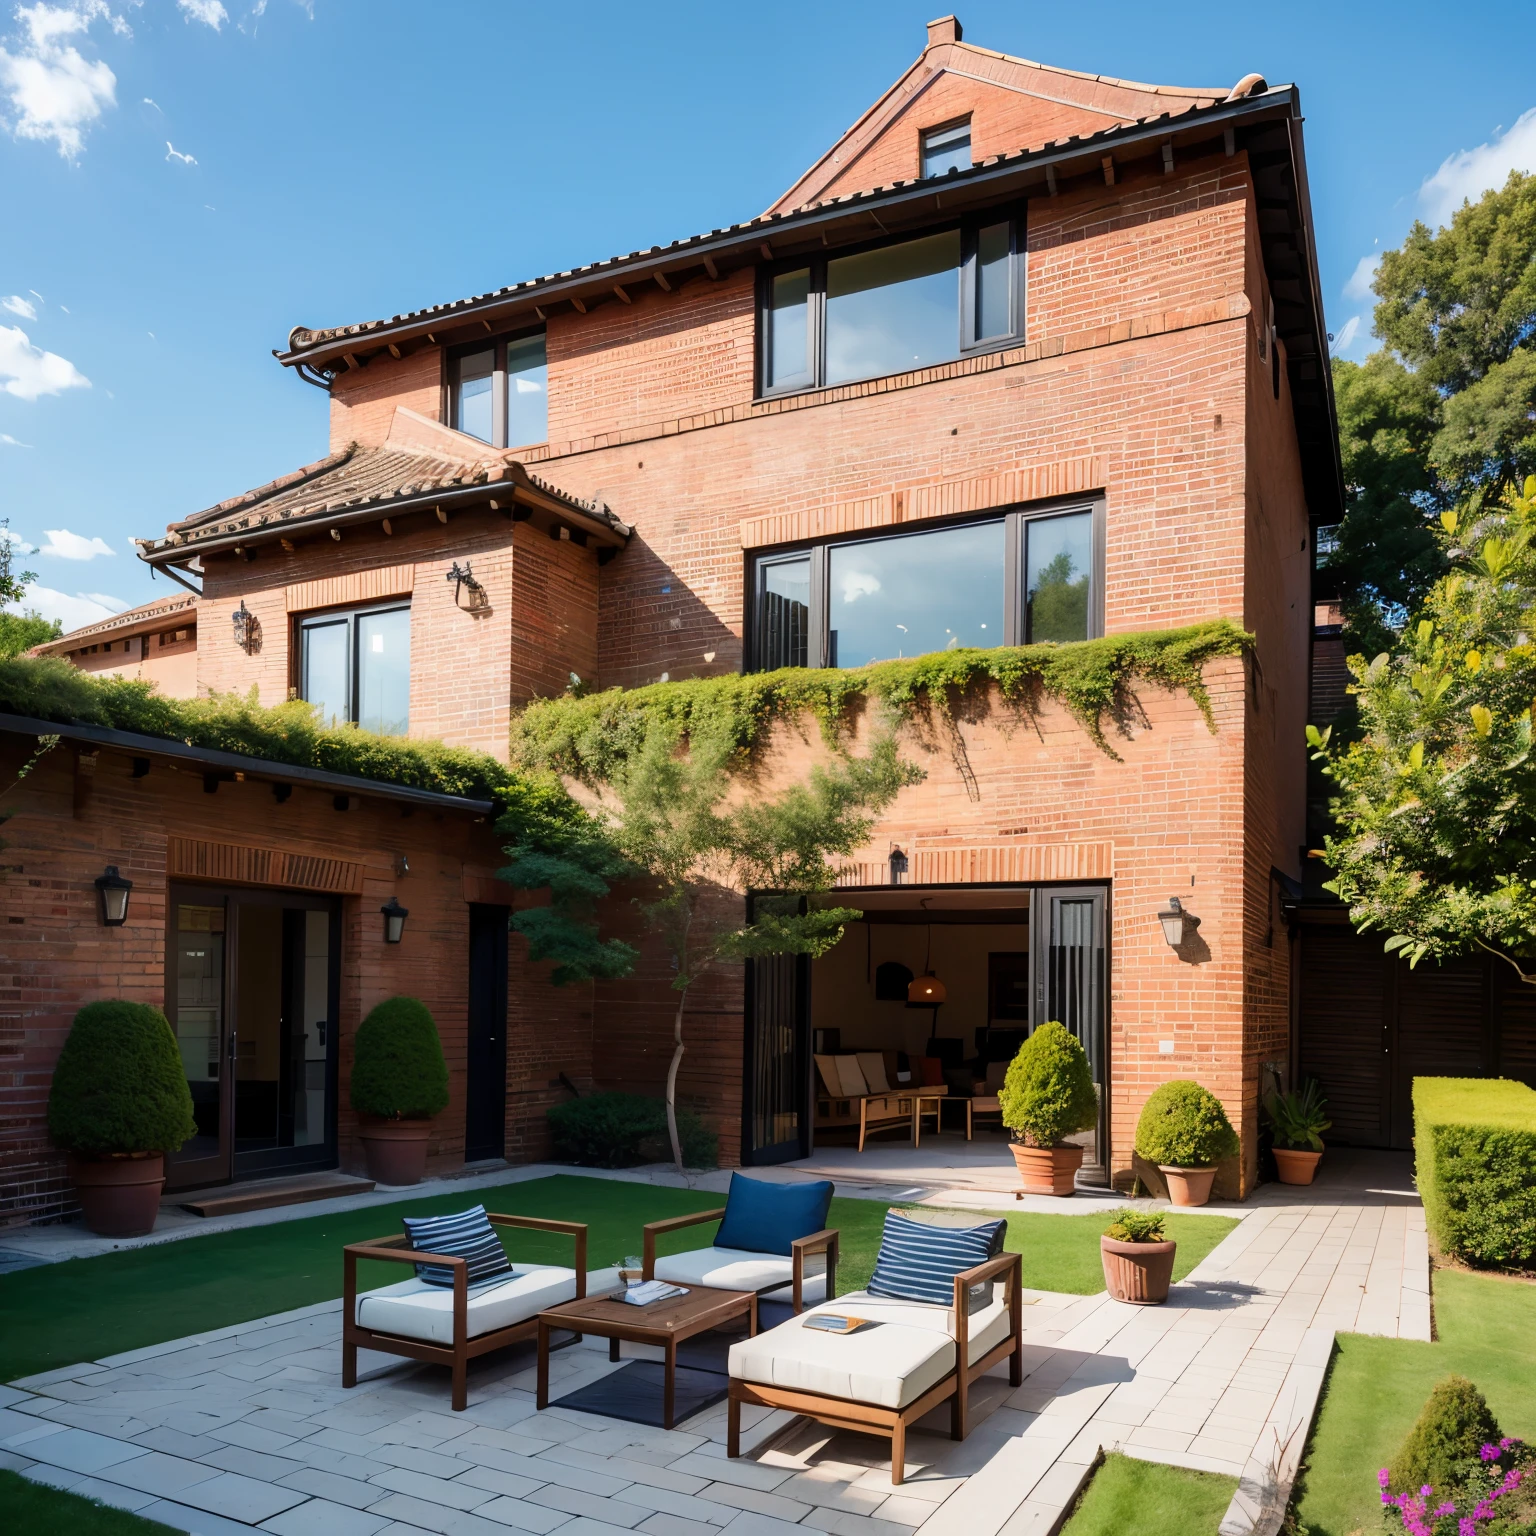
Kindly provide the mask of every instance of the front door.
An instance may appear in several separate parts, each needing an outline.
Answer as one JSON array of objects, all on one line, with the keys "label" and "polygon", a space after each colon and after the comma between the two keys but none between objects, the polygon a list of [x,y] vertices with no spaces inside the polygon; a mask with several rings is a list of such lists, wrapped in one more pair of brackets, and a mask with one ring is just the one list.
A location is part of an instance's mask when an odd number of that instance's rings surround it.
[{"label": "front door", "polygon": [[168,1163],[168,1186],[174,1189],[335,1165],[336,1030],[339,984],[339,908],[334,899],[285,893],[172,885],[168,917],[167,1013],[176,1036],[193,1103],[196,1134]]},{"label": "front door", "polygon": [[500,905],[470,904],[469,911],[468,1071],[465,1160],[471,1162],[505,1157],[506,1060],[508,935],[509,909]]}]

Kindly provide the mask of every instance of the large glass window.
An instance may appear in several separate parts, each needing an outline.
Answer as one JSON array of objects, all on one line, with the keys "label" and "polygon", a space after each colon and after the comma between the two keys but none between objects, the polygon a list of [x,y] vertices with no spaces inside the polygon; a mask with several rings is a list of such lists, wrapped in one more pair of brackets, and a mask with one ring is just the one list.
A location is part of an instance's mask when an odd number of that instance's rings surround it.
[{"label": "large glass window", "polygon": [[387,608],[327,613],[305,617],[299,621],[299,690],[302,697],[316,707],[323,723],[329,726],[350,723],[381,734],[405,735],[409,724],[409,679],[410,617],[408,605]]},{"label": "large glass window", "polygon": [[1100,506],[1018,510],[922,530],[838,541],[757,557],[752,573],[751,665],[756,671],[791,666],[859,667],[878,660],[912,657],[951,649],[1084,640],[1102,633]]},{"label": "large glass window", "polygon": [[1023,337],[1022,258],[1014,219],[995,219],[987,224],[957,226],[914,238],[887,241],[800,266],[770,271],[761,283],[760,382],[765,394],[818,387],[913,370],[956,359],[971,350],[995,348]]},{"label": "large glass window", "polygon": [[456,429],[498,447],[532,446],[548,440],[548,388],[546,340],[542,331],[456,353],[450,357],[449,422]]},{"label": "large glass window", "polygon": [[925,131],[921,140],[921,175],[925,178],[944,174],[953,169],[966,169],[972,165],[971,138],[971,126],[968,122]]}]

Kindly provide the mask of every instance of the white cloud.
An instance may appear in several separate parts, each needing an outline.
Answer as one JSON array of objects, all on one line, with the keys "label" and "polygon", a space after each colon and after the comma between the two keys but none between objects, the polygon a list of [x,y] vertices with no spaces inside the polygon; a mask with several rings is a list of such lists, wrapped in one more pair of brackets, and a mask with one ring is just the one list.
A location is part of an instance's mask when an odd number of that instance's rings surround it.
[{"label": "white cloud", "polygon": [[32,554],[37,552],[35,547],[4,525],[0,523],[0,539],[9,544],[17,551],[23,554]]},{"label": "white cloud", "polygon": [[0,300],[0,307],[24,319],[31,321],[37,319],[37,312],[35,306],[26,299],[18,295],[11,295]]},{"label": "white cloud", "polygon": [[146,97],[143,100],[143,104],[151,106],[158,112],[163,113],[163,109],[152,98]]},{"label": "white cloud", "polygon": [[22,27],[14,39],[15,52],[0,46],[0,85],[9,101],[11,130],[17,137],[55,143],[61,156],[73,160],[83,151],[85,132],[106,107],[115,105],[116,76],[104,61],[87,59],[67,38],[86,33],[95,21],[104,20],[118,33],[127,33],[126,23],[112,14],[104,0],[78,0],[58,7],[44,3],[17,7],[16,16]]},{"label": "white cloud", "polygon": [[1372,284],[1381,262],[1381,256],[1379,252],[1362,257],[1342,290],[1346,298],[1361,302],[1368,301],[1372,296]]},{"label": "white cloud", "polygon": [[34,346],[20,327],[0,327],[0,389],[20,399],[32,401],[43,395],[57,394],[68,388],[90,387],[90,382],[66,358]]},{"label": "white cloud", "polygon": [[1484,191],[1502,186],[1511,171],[1536,172],[1536,106],[1527,111],[1505,132],[1496,134],[1490,141],[1471,150],[1460,151],[1448,157],[1434,174],[1423,183],[1419,191],[1419,199],[1429,219],[1436,225],[1448,224],[1452,215],[1468,199],[1476,200]]},{"label": "white cloud", "polygon": [[864,595],[872,595],[882,589],[879,578],[873,573],[854,570],[844,574],[841,585],[843,602],[851,604]]},{"label": "white cloud", "polygon": [[33,445],[23,443],[8,433],[0,433],[0,443],[9,446],[23,448],[29,448]]},{"label": "white cloud", "polygon": [[217,31],[228,18],[228,14],[221,0],[177,0],[186,21],[198,21]]},{"label": "white cloud", "polygon": [[198,163],[194,156],[176,151],[170,141],[166,141],[167,154],[164,158],[168,161],[174,160],[187,165],[194,165]]},{"label": "white cloud", "polygon": [[41,555],[76,561],[90,561],[99,555],[112,556],[116,553],[100,536],[84,536],[65,529],[45,530],[46,542],[39,551]]},{"label": "white cloud", "polygon": [[12,612],[37,611],[46,619],[60,621],[66,631],[107,618],[128,608],[130,604],[110,594],[78,592],[71,594],[34,583],[27,587],[19,601],[8,606]]},{"label": "white cloud", "polygon": [[1360,329],[1361,318],[1358,314],[1351,317],[1335,335],[1330,350],[1336,354],[1343,354],[1351,347]]}]

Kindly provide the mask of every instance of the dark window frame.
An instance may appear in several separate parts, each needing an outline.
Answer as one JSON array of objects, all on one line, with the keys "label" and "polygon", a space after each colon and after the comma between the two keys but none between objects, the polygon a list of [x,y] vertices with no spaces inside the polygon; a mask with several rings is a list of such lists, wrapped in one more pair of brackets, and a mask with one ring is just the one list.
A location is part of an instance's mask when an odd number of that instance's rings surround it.
[{"label": "dark window frame", "polygon": [[1028,524],[1083,512],[1091,515],[1088,615],[1088,640],[1104,635],[1105,501],[1101,495],[1004,506],[991,510],[860,531],[854,534],[748,551],[745,564],[744,673],[762,670],[757,657],[759,596],[758,572],[761,567],[800,557],[809,557],[811,594],[806,667],[828,666],[828,574],[831,548],[919,535],[944,529],[1004,523],[1004,647],[1027,644],[1025,594]]},{"label": "dark window frame", "polygon": [[[955,356],[927,366],[937,366],[1018,346],[1025,341],[1027,322],[1027,204],[1011,203],[918,229],[832,249],[810,258],[802,257],[758,265],[755,338],[756,358],[755,383],[757,399],[776,399],[864,382],[865,378],[826,383],[826,290],[828,265],[831,261],[958,230],[961,236],[960,276],[957,303],[957,348]],[[809,268],[807,344],[812,382],[780,386],[769,385],[772,362],[769,317],[774,278]],[[995,336],[977,338],[977,284],[979,232],[1000,222],[1009,224],[1009,290],[1010,330]]]},{"label": "dark window frame", "polygon": [[924,165],[930,137],[949,132],[963,126],[968,130],[968,148],[972,154],[971,164],[975,165],[974,150],[973,115],[969,113],[918,129],[918,169],[919,179],[934,179],[949,172],[936,172],[931,176],[926,172]]},{"label": "dark window frame", "polygon": [[497,448],[538,446],[548,441],[546,416],[546,436],[539,443],[511,443],[506,440],[508,395],[507,348],[509,344],[537,335],[544,336],[546,343],[546,372],[548,365],[547,326],[534,325],[454,346],[446,350],[443,398],[443,424],[458,431],[455,422],[461,365],[465,358],[492,351],[492,438],[488,445]]},{"label": "dark window frame", "polygon": [[[344,622],[347,626],[347,724],[357,724],[360,704],[359,620],[372,615],[404,611],[409,614],[412,608],[411,598],[387,599],[365,604],[306,611],[293,616],[293,689],[296,697],[307,702],[307,655],[305,643],[306,630]],[[410,656],[407,652],[407,681],[410,685]]]}]

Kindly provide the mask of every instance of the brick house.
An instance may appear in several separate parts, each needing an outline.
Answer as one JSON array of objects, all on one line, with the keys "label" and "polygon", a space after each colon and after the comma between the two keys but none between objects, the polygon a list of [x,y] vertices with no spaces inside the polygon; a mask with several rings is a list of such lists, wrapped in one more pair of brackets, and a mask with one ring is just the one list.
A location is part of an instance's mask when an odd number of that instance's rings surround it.
[{"label": "brick house", "polygon": [[[1103,749],[1062,704],[969,710],[948,742],[911,739],[928,779],[904,792],[842,882],[867,917],[824,959],[725,974],[695,994],[680,1092],[718,1130],[723,1162],[802,1157],[817,1136],[816,1045],[938,1059],[949,1072],[984,1069],[1041,1019],[1061,1016],[1083,1039],[1102,1091],[1084,1177],[1126,1184],[1138,1108],[1160,1081],[1193,1076],[1220,1094],[1244,1140],[1228,1191],[1254,1183],[1260,1092],[1297,1069],[1297,951],[1281,909],[1303,877],[1313,527],[1339,520],[1342,495],[1297,92],[1250,75],[1229,90],[1149,86],[1040,65],[970,45],[949,16],[931,24],[920,58],[770,210],[735,226],[384,320],[292,332],[278,362],[329,395],[328,457],[140,540],[141,557],[195,593],[197,688],[309,698],[330,717],[506,755],[514,712],[578,679],[599,689],[784,666],[844,666],[957,646],[1079,641],[1229,620],[1255,637],[1252,650],[1206,663],[1210,722],[1187,693],[1139,683]],[[463,1075],[496,1011],[470,1008],[471,904],[490,905],[494,846],[441,807],[398,878],[387,825],[327,819],[319,803],[291,825],[261,812],[258,843],[291,863],[320,852],[359,863],[353,889],[328,894],[355,954],[386,884],[434,913],[381,972],[356,963],[328,1071],[334,1158],[354,1156],[335,1087],[360,1008],[402,986],[437,999],[453,1070]],[[544,1108],[570,1084],[656,1091],[670,1051],[669,975],[649,952],[629,980],[557,993],[522,961],[512,940],[501,1151],[526,1158],[542,1147]],[[139,815],[163,922],[182,877],[165,828]],[[820,748],[786,726],[762,754],[768,776],[797,774]],[[942,1009],[908,1009],[888,978],[932,969],[947,984]],[[173,1004],[152,934],[128,958],[142,995]],[[1157,915],[1173,894],[1200,923],[1171,949]],[[464,1156],[459,1076],[439,1158]],[[229,901],[241,902],[236,856],[204,853]]]}]

